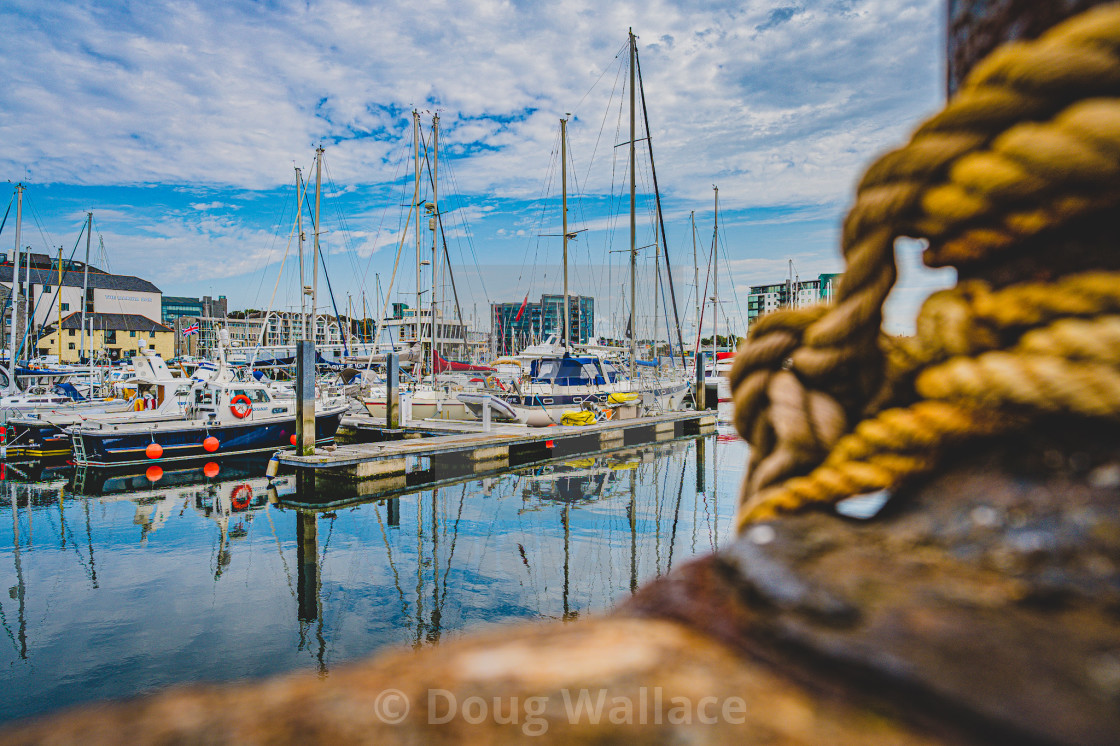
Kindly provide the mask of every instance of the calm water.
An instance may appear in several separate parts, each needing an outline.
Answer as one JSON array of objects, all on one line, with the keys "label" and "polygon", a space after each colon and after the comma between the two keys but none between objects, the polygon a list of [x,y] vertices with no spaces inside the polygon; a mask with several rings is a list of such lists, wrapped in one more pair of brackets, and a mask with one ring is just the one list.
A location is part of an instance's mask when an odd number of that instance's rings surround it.
[{"label": "calm water", "polygon": [[728,433],[540,466],[384,501],[308,509],[285,477],[270,491],[260,462],[224,462],[215,468],[166,472],[154,484],[143,475],[77,480],[72,469],[17,471],[8,466],[0,483],[0,581],[8,593],[0,595],[0,660],[7,671],[0,721],[95,699],[126,696],[172,683],[227,680],[301,669],[322,671],[385,648],[434,644],[479,627],[522,620],[574,618],[608,610],[640,584],[727,540],[747,447]]}]

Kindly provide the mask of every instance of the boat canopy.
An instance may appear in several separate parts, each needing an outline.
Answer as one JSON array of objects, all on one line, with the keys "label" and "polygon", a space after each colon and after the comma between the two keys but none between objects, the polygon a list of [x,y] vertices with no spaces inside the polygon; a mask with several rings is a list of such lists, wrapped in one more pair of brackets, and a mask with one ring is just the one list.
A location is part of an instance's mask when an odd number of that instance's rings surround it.
[{"label": "boat canopy", "polygon": [[584,385],[604,385],[607,381],[607,376],[602,367],[599,359],[595,357],[566,356],[561,358],[543,358],[532,362],[530,375],[532,382],[567,386]]}]

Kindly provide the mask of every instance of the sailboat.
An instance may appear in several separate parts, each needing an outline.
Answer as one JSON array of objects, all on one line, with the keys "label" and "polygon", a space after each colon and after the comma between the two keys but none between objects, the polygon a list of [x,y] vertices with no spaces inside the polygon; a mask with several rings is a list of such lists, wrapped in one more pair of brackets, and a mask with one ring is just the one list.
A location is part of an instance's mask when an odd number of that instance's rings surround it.
[{"label": "sailboat", "polygon": [[[449,381],[439,381],[436,376],[446,364],[439,354],[440,331],[441,325],[437,302],[439,253],[438,244],[440,212],[438,199],[439,115],[433,115],[432,134],[434,154],[432,174],[432,202],[421,203],[420,113],[413,110],[414,193],[413,209],[419,212],[422,205],[429,214],[429,227],[433,233],[430,260],[422,258],[425,250],[421,248],[421,232],[418,214],[415,225],[416,265],[416,309],[414,319],[414,336],[408,342],[414,350],[418,345],[420,354],[413,367],[415,380],[409,393],[412,419],[468,420],[473,418],[468,407],[455,396],[463,385]],[[372,417],[384,420],[387,412],[387,391],[381,386],[362,399],[364,406]],[[429,289],[422,288],[422,267],[431,265],[432,283]],[[422,294],[430,291],[430,304],[426,315],[422,300]]]},{"label": "sailboat", "polygon": [[562,355],[544,356],[532,361],[526,380],[514,383],[513,392],[490,392],[489,399],[473,394],[460,394],[460,398],[478,415],[487,402],[496,399],[502,402],[494,411],[497,416],[533,426],[546,426],[556,424],[590,424],[625,408],[633,414],[675,410],[681,407],[690,387],[689,381],[683,377],[658,375],[651,377],[638,375],[637,335],[633,328],[633,310],[636,300],[636,202],[635,145],[637,141],[635,93],[636,41],[632,31],[629,35],[630,55],[630,295],[631,309],[629,371],[628,377],[607,357],[589,350],[573,355],[570,337],[568,271],[568,241],[576,235],[568,229],[567,190],[567,118],[560,119],[562,201],[563,275]]},{"label": "sailboat", "polygon": [[714,201],[713,259],[711,270],[713,281],[713,294],[710,299],[713,313],[712,360],[705,369],[704,384],[708,391],[707,400],[712,401],[714,396],[719,403],[731,401],[730,374],[735,355],[735,351],[718,351],[718,340],[719,303],[718,296],[718,258],[719,210],[718,187],[713,186],[715,196]]},{"label": "sailboat", "polygon": [[[18,364],[21,347],[18,330],[19,317],[24,309],[23,284],[21,277],[21,238],[24,185],[16,184],[16,197],[15,249],[12,269],[11,318],[7,369],[0,365],[0,423],[15,417],[67,412],[79,415],[108,412],[121,412],[131,407],[131,402],[123,399],[100,399],[81,395],[73,385],[66,381],[78,372],[71,368],[21,369]],[[59,289],[62,284],[62,259],[59,254]],[[87,374],[91,384],[95,377],[91,368]],[[62,319],[60,306],[58,321],[60,329]],[[28,257],[28,278],[30,278],[30,257]],[[88,237],[87,233],[87,271],[88,275]],[[18,381],[21,377],[25,380],[22,387]],[[92,228],[92,212],[88,224]],[[61,298],[61,290],[55,296]]]}]

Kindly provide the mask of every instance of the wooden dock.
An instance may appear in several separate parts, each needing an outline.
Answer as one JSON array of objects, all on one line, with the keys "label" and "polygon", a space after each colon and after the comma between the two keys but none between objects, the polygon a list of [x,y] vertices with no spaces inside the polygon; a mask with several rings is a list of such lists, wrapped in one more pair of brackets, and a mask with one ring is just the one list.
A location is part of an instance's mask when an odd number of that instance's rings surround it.
[{"label": "wooden dock", "polygon": [[495,424],[486,433],[479,422],[428,421],[414,422],[402,431],[387,431],[362,418],[347,421],[347,427],[376,430],[376,435],[392,439],[317,449],[314,455],[300,456],[286,450],[278,455],[281,464],[296,471],[299,493],[329,501],[343,493],[368,497],[394,494],[466,477],[491,475],[516,467],[558,458],[568,458],[714,432],[717,414],[709,411],[687,411],[581,426],[558,426],[542,428]]}]

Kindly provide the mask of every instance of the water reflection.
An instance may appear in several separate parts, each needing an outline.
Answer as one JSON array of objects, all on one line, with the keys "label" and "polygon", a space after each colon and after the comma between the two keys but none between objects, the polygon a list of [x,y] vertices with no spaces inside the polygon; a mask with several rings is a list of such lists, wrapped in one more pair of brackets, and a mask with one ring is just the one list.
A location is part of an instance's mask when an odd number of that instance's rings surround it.
[{"label": "water reflection", "polygon": [[326,677],[332,666],[389,646],[432,644],[476,627],[522,619],[570,620],[609,609],[620,598],[694,554],[711,551],[728,532],[746,446],[712,436],[547,464],[380,501],[344,501],[316,507],[313,496],[297,494],[293,476],[268,484],[260,461],[232,461],[154,474],[79,474],[72,470],[5,472],[0,494],[11,515],[11,526],[0,529],[0,575],[10,593],[0,606],[10,684],[0,715],[4,720],[94,698],[125,696],[173,682],[230,679],[309,667]]}]

